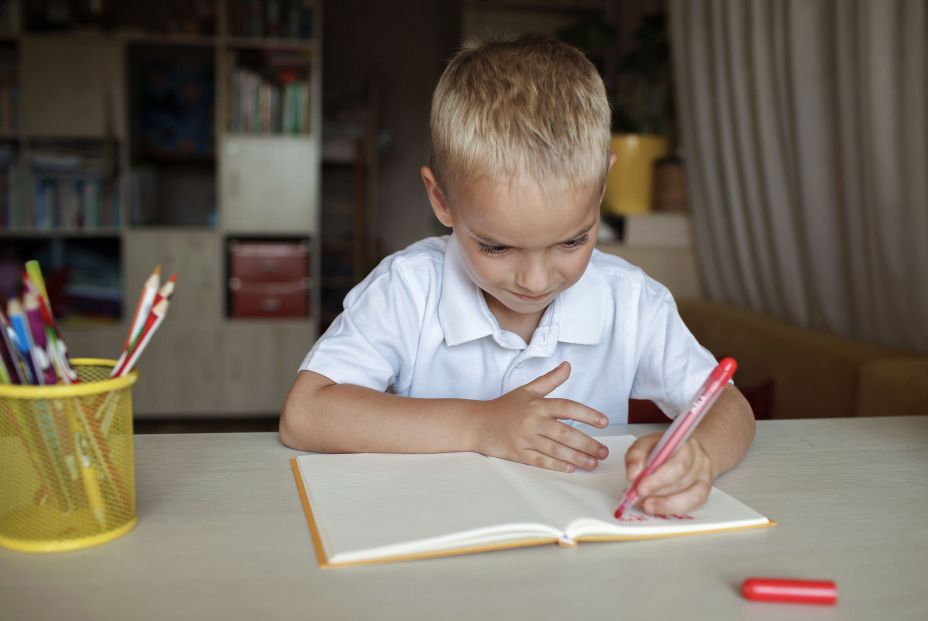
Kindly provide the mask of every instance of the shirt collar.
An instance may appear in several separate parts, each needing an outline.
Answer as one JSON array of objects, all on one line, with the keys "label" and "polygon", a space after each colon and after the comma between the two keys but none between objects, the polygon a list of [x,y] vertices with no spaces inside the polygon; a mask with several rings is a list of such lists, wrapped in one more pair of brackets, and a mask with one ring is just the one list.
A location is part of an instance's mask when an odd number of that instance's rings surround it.
[{"label": "shirt collar", "polygon": [[453,233],[449,237],[445,252],[441,292],[438,307],[438,317],[447,345],[452,346],[494,334],[494,321],[487,317],[488,309],[479,288],[466,273],[456,237]]},{"label": "shirt collar", "polygon": [[560,304],[556,317],[558,328],[557,337],[558,341],[578,344],[593,345],[600,343],[604,331],[608,298],[608,284],[600,269],[595,265],[591,259],[583,275],[578,282],[560,294],[556,300]]},{"label": "shirt collar", "polygon": [[[465,272],[460,247],[453,233],[449,238],[445,253],[441,294],[438,305],[438,317],[447,344],[451,346],[499,333],[498,324],[488,307],[481,291]],[[553,306],[542,320],[542,324],[547,324],[555,341],[583,344],[598,344],[603,336],[607,288],[605,278],[597,267],[591,261],[580,280],[552,301]]]}]

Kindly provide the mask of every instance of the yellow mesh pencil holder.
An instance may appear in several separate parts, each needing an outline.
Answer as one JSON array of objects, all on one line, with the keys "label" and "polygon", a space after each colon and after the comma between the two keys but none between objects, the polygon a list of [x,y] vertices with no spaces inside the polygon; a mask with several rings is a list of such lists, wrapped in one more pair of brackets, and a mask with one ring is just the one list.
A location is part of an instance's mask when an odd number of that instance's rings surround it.
[{"label": "yellow mesh pencil holder", "polygon": [[28,552],[52,552],[78,549],[105,543],[130,531],[137,522],[135,497],[131,389],[137,378],[137,371],[119,379],[108,377],[116,361],[97,359],[76,359],[71,362],[81,381],[71,385],[38,386],[0,385],[0,546]]}]

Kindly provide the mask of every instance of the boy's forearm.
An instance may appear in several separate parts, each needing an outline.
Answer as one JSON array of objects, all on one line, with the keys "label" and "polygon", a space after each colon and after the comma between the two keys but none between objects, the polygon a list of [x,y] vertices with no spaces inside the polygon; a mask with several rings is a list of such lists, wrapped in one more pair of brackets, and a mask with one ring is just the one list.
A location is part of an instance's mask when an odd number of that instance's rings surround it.
[{"label": "boy's forearm", "polygon": [[280,435],[284,444],[303,450],[326,452],[372,452],[403,453],[477,451],[477,426],[479,415],[475,407],[476,402],[460,399],[425,399],[402,397],[348,384],[330,384],[313,391],[311,398],[302,400],[299,395],[290,395],[281,418]]},{"label": "boy's forearm", "polygon": [[697,439],[712,461],[715,477],[737,465],[744,456],[754,439],[756,425],[750,406],[738,389],[733,386],[727,386],[697,429],[693,432],[693,436]]}]

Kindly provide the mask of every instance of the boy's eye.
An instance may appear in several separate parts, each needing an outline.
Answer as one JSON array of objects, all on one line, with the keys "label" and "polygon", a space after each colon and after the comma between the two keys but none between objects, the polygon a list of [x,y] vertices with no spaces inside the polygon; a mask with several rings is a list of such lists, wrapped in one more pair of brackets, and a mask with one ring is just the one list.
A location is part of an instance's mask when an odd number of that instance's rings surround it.
[{"label": "boy's eye", "polygon": [[584,245],[588,242],[589,238],[589,234],[584,234],[584,235],[573,240],[568,241],[563,243],[562,245],[567,248],[576,248],[580,247]]},{"label": "boy's eye", "polygon": [[507,247],[503,246],[493,246],[482,243],[478,243],[479,251],[484,254],[491,256],[496,256],[501,254],[507,250]]}]

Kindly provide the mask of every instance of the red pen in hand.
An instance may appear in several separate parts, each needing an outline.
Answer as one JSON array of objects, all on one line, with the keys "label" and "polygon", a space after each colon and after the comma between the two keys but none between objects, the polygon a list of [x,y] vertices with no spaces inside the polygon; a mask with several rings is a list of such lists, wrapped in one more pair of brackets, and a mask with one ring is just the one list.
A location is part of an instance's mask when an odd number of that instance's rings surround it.
[{"label": "red pen in hand", "polygon": [[732,358],[728,357],[723,359],[711,373],[694,398],[685,412],[677,417],[648,455],[642,470],[623,496],[614,514],[618,520],[638,499],[637,489],[641,480],[656,470],[667,461],[686,440],[711,407],[731,378],[737,367],[737,362]]}]

